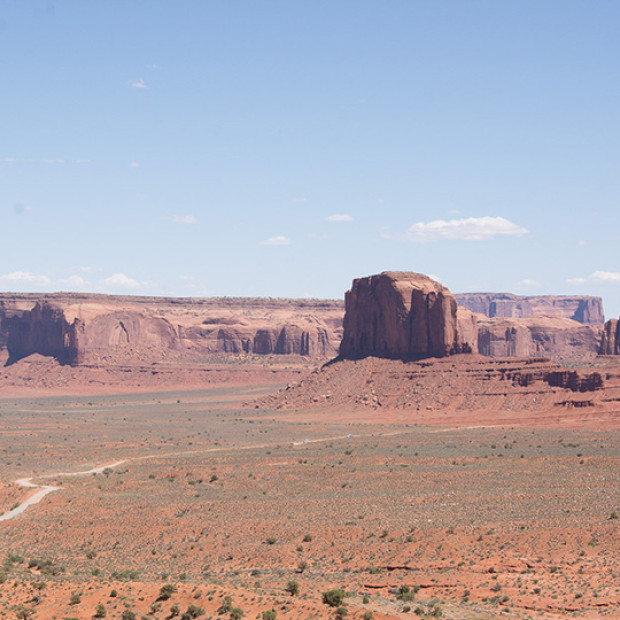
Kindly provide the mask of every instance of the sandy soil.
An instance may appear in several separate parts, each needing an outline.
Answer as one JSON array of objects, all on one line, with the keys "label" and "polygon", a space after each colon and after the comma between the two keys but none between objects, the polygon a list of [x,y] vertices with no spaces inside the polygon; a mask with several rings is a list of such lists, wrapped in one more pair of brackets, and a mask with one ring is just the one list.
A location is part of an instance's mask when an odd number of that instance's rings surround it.
[{"label": "sandy soil", "polygon": [[[323,592],[342,587],[348,618],[409,618],[417,615],[450,618],[612,618],[620,616],[620,466],[619,428],[573,417],[569,423],[511,411],[441,412],[366,407],[271,409],[240,406],[274,389],[272,384],[193,390],[91,395],[6,397],[0,403],[0,513],[6,513],[28,493],[13,484],[21,477],[60,488],[12,519],[1,523],[0,617],[14,618],[31,610],[34,618],[93,618],[98,604],[104,605],[108,618],[119,618],[126,608],[141,618],[169,619],[174,604],[183,612],[226,618],[226,597],[249,618],[261,618],[263,612],[275,610],[277,618],[334,618],[337,611],[323,603]],[[87,470],[118,461],[124,463],[84,476],[46,476]],[[165,601],[158,595],[164,583],[177,589]],[[298,585],[295,596],[286,590],[291,581]]]}]

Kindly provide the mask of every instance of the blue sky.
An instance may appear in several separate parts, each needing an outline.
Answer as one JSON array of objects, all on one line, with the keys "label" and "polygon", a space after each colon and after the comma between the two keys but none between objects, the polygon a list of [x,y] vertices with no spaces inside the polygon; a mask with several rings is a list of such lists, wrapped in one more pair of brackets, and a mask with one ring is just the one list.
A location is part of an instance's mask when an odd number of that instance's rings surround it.
[{"label": "blue sky", "polygon": [[389,270],[413,270],[437,277],[453,291],[503,291],[524,294],[590,294],[603,296],[607,317],[620,315],[620,169],[620,3],[614,2],[349,0],[277,1],[0,1],[0,244],[0,291],[80,290],[113,293],[188,296],[267,296],[341,298],[353,278]]}]

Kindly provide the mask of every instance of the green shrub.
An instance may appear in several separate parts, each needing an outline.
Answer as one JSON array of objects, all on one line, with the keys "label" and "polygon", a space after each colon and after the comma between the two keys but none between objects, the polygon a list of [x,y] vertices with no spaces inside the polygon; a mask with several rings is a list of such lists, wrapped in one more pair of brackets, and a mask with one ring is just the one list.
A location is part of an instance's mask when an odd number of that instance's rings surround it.
[{"label": "green shrub", "polygon": [[80,603],[81,601],[81,594],[76,592],[71,594],[70,599],[70,604],[72,605],[76,605]]},{"label": "green shrub", "polygon": [[107,616],[107,612],[105,606],[101,603],[99,603],[96,607],[95,609],[94,618],[104,618]]},{"label": "green shrub", "polygon": [[159,593],[158,600],[167,600],[177,591],[177,587],[172,584],[164,584],[160,589]]},{"label": "green shrub", "polygon": [[262,614],[261,619],[264,620],[276,620],[277,618],[277,613],[276,611],[272,609],[273,610],[263,611]]},{"label": "green shrub", "polygon": [[295,596],[299,594],[299,585],[296,581],[292,580],[287,583],[285,590],[291,594],[291,596]]},{"label": "green shrub", "polygon": [[338,607],[342,605],[344,600],[345,594],[344,590],[340,589],[333,589],[327,591],[323,593],[322,598],[323,603],[332,607]]},{"label": "green shrub", "polygon": [[126,609],[125,609],[122,614],[121,616],[121,620],[136,620],[136,615],[133,611]]},{"label": "green shrub", "polygon": [[233,620],[240,620],[244,617],[244,612],[241,608],[235,607],[230,610],[230,619]]}]

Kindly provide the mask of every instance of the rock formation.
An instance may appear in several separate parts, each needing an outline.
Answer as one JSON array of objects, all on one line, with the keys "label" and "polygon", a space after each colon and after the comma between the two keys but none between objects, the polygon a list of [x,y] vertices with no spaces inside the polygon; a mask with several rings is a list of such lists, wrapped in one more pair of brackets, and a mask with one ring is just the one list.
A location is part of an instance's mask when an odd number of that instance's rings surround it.
[{"label": "rock formation", "polygon": [[599,352],[600,355],[620,355],[620,320],[616,319],[611,319],[605,323],[602,336]]},{"label": "rock formation", "polygon": [[[359,358],[369,356],[409,359],[446,356],[452,354],[473,351],[474,340],[467,341],[464,337],[472,334],[460,334],[458,329],[456,300],[449,290],[437,282],[421,274],[406,272],[385,272],[380,274],[354,280],[351,290],[346,293],[345,304],[344,333],[340,348],[340,356],[344,358]],[[462,319],[463,326],[469,322],[465,314]]]},{"label": "rock formation", "polygon": [[521,318],[550,316],[568,318],[583,324],[592,325],[602,325],[604,321],[604,315],[601,297],[581,296],[520,296],[503,293],[465,293],[455,295],[459,304],[474,312],[482,314],[490,318]]},{"label": "rock formation", "polygon": [[33,295],[29,294],[0,294],[0,358],[11,363],[35,353],[53,357],[63,364],[76,365],[103,362],[128,364],[177,359],[199,360],[209,356],[237,354],[276,355],[292,355],[318,359],[327,359],[336,355],[342,328],[342,303],[336,301],[235,298],[181,299],[72,294]]},{"label": "rock formation", "polygon": [[585,325],[569,319],[557,317],[534,317],[517,319],[511,318],[489,318],[478,316],[478,349],[481,354],[490,357],[549,357],[556,361],[569,362],[590,361],[596,357],[600,335],[600,327]]}]

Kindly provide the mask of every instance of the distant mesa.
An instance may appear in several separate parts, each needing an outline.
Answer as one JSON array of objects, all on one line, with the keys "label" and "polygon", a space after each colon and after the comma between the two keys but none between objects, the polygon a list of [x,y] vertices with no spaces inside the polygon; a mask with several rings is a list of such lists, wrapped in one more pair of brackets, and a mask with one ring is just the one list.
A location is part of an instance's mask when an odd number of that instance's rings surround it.
[{"label": "distant mesa", "polygon": [[336,355],[341,337],[342,323],[342,302],[327,300],[304,300],[237,298],[184,299],[76,294],[60,293],[45,295],[23,294],[0,294],[0,355],[8,365],[34,354],[52,357],[62,364],[71,365],[145,364],[164,361],[174,363],[185,360],[200,361],[211,356],[252,355],[290,355],[324,361]]},{"label": "distant mesa", "polygon": [[601,325],[605,322],[602,301],[601,297],[581,296],[521,296],[505,293],[466,293],[455,295],[458,304],[474,312],[482,314],[489,318],[525,318],[547,316],[563,317],[587,325]]}]

